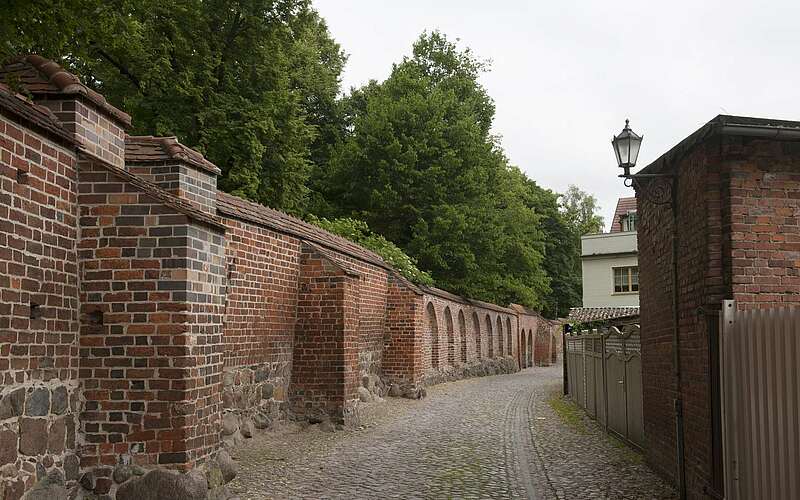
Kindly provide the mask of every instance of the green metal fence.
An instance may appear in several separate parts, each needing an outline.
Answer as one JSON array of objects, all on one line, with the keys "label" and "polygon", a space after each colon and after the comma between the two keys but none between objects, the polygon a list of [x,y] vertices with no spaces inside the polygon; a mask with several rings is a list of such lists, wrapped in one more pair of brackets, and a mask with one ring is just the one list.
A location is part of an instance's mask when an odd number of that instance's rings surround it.
[{"label": "green metal fence", "polygon": [[571,399],[595,419],[608,431],[640,448],[643,446],[642,394],[640,332],[639,325],[628,325],[621,330],[615,327],[599,330],[587,330],[566,336],[568,391]]}]

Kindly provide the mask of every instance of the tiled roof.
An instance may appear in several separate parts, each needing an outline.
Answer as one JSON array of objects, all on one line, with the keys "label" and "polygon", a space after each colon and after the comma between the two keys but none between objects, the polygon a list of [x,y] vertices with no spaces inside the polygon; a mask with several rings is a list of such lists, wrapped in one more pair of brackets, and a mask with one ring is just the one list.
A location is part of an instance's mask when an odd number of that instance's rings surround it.
[{"label": "tiled roof", "polygon": [[510,314],[516,314],[517,310],[510,307],[505,307],[495,304],[468,298],[455,294],[439,288],[421,285],[417,287],[422,293],[430,295],[438,296],[451,301],[482,308]]},{"label": "tiled roof", "polygon": [[585,323],[595,321],[618,319],[623,318],[634,317],[639,315],[639,307],[585,307],[580,308],[572,308],[567,319],[571,322],[580,323]]},{"label": "tiled roof", "polygon": [[619,198],[617,204],[611,225],[610,230],[611,233],[622,232],[621,217],[625,216],[631,211],[635,211],[637,208],[636,197],[627,197],[625,198]]},{"label": "tiled roof", "polygon": [[87,150],[81,149],[81,153],[88,158],[95,164],[100,166],[139,189],[149,196],[159,201],[165,205],[193,219],[207,224],[222,230],[227,229],[222,220],[199,209],[194,205],[166,191],[154,184],[128,171],[113,165],[91,153]]},{"label": "tiled roof", "polygon": [[219,212],[225,215],[262,225],[281,233],[291,235],[317,244],[389,270],[394,271],[392,267],[376,254],[342,237],[335,235],[316,226],[284,213],[250,201],[219,191],[217,195],[217,208]]},{"label": "tiled roof", "polygon": [[155,161],[180,160],[200,169],[219,175],[221,172],[217,166],[204,158],[202,154],[180,143],[176,137],[126,136],[125,143],[125,162],[148,162]]},{"label": "tiled roof", "polygon": [[543,319],[540,312],[519,304],[511,303],[508,307],[514,310],[521,314],[529,315],[533,316],[537,316]]},{"label": "tiled roof", "polygon": [[16,93],[3,83],[0,83],[0,107],[18,118],[52,136],[53,136],[61,142],[71,145],[75,145],[76,141],[71,133],[64,129],[62,125],[49,109],[35,104],[24,97]]},{"label": "tiled roof", "polygon": [[345,273],[351,276],[359,277],[361,274],[352,264],[344,259],[334,251],[327,249],[315,244],[306,242],[304,244],[313,249],[339,268]]},{"label": "tiled roof", "polygon": [[0,69],[0,79],[7,82],[13,78],[26,88],[33,96],[40,95],[77,94],[83,96],[101,109],[127,126],[131,126],[131,117],[106,101],[105,97],[84,85],[77,76],[65,70],[55,62],[37,55],[28,55],[15,57]]}]

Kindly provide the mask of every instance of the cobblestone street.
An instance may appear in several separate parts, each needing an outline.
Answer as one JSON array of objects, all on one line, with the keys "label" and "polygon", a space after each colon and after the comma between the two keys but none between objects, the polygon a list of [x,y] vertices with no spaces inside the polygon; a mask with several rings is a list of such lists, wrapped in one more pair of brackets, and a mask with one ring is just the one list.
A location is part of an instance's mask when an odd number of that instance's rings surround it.
[{"label": "cobblestone street", "polygon": [[527,369],[515,374],[470,379],[431,387],[425,400],[388,399],[383,403],[371,403],[362,410],[362,430],[326,433],[313,426],[303,429],[292,427],[255,438],[235,455],[241,471],[230,488],[243,499],[290,498],[673,498],[673,492],[641,462],[641,457],[607,437],[594,423],[583,418],[577,423],[566,423],[548,403],[560,389],[561,366]]}]

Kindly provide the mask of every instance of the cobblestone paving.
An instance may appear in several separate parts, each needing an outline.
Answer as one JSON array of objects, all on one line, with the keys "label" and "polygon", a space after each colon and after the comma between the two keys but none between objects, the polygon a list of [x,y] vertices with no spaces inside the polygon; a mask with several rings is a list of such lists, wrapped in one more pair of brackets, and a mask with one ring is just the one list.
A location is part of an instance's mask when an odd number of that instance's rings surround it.
[{"label": "cobblestone paving", "polygon": [[527,369],[516,374],[478,378],[443,384],[428,389],[428,399],[417,401],[390,398],[384,403],[372,403],[362,408],[363,429],[323,434],[316,425],[303,430],[293,427],[256,437],[234,455],[241,469],[230,489],[243,500],[296,498],[399,499],[454,498],[460,499],[509,498],[669,498],[672,492],[645,467],[631,458],[631,453],[617,447],[596,428],[581,434],[563,423],[548,404],[548,397],[559,388],[561,367]]}]

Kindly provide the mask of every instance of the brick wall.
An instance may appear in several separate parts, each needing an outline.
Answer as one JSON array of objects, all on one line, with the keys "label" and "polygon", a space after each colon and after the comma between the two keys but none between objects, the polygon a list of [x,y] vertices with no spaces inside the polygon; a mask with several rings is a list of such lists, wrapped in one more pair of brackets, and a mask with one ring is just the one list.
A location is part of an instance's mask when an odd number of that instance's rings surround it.
[{"label": "brick wall", "polygon": [[0,479],[0,492],[4,489],[10,497],[18,497],[36,481],[36,467],[61,469],[70,483],[77,479],[76,436],[76,417],[80,409],[80,390],[78,380],[78,284],[77,268],[76,155],[71,149],[0,114],[0,382],[0,466],[11,466],[16,472]]},{"label": "brick wall", "polygon": [[386,315],[386,333],[382,358],[383,375],[392,382],[415,384],[422,380],[424,373],[424,358],[422,350],[422,338],[416,334],[425,328],[424,305],[422,294],[418,291],[410,287],[401,279],[395,276],[390,276],[388,280]]},{"label": "brick wall", "polygon": [[485,338],[486,334],[485,330],[481,328],[481,317],[473,310],[471,316],[472,320],[470,324],[472,328],[471,332],[474,339],[473,343],[474,347],[474,358],[467,358],[479,361],[485,357],[484,351],[485,351],[486,342]]},{"label": "brick wall", "polygon": [[[438,376],[445,374],[445,379],[455,376],[469,364],[488,359],[517,358],[518,352],[518,314],[515,310],[483,307],[466,301],[460,297],[441,291],[434,293],[424,293],[423,300],[425,307],[422,341],[422,367],[429,382],[436,382]],[[490,330],[494,341],[494,346],[490,355],[488,350]],[[463,330],[460,321],[463,317]],[[433,362],[438,358],[438,365]],[[482,351],[479,356],[479,345]]]},{"label": "brick wall", "polygon": [[125,132],[123,123],[100,110],[93,103],[85,101],[79,98],[39,99],[36,103],[46,107],[53,111],[65,129],[75,134],[76,137],[91,154],[100,158],[117,167],[125,167]]},{"label": "brick wall", "polygon": [[517,311],[520,332],[523,333],[520,337],[526,345],[519,347],[523,354],[521,357],[522,360],[521,367],[529,367],[534,365],[534,350],[536,343],[536,332],[538,332],[541,324],[547,321],[534,311],[528,309],[520,305],[512,304],[510,307]]},{"label": "brick wall", "polygon": [[730,234],[730,259],[725,262],[731,277],[731,291],[740,309],[798,305],[800,301],[800,226],[798,222],[800,215],[800,148],[796,143],[732,140],[727,143],[726,169],[728,214],[725,221],[725,231]]},{"label": "brick wall", "polygon": [[[797,218],[800,195],[800,176],[798,172],[798,146],[794,143],[725,136],[713,138],[701,144],[680,161],[678,238],[681,395],[683,402],[687,490],[692,497],[702,497],[704,487],[714,483],[712,440],[709,333],[709,321],[725,298],[736,298],[740,308],[775,307],[800,303],[800,273],[796,270],[800,251],[800,229]],[[644,414],[647,461],[673,482],[677,476],[675,424],[673,401],[678,395],[673,368],[672,309],[670,253],[672,222],[669,207],[655,205],[640,196],[640,226],[639,233]]]},{"label": "brick wall", "polygon": [[139,162],[127,162],[126,167],[130,172],[150,181],[167,191],[181,198],[194,204],[203,211],[212,214],[216,214],[216,198],[217,192],[216,175],[181,162],[173,161]]},{"label": "brick wall", "polygon": [[[62,122],[2,87],[0,129],[0,313],[0,466],[14,464],[16,475],[3,474],[0,485],[16,499],[31,487],[43,468],[60,468],[71,487],[81,471],[90,471],[92,495],[113,495],[118,487],[112,480],[113,467],[127,462],[184,469],[208,464],[221,445],[234,447],[275,418],[330,418],[347,423],[357,421],[357,401],[387,394],[386,380],[403,383],[403,394],[420,396],[419,384],[517,370],[519,320],[516,311],[459,297],[441,290],[420,288],[395,275],[377,255],[287,215],[216,192],[217,167],[173,138],[125,137],[129,117],[86,88],[82,94],[64,93],[57,85],[81,83],[53,63],[34,56],[14,62],[10,70],[41,91],[35,97]],[[53,136],[51,140],[19,125],[19,117]]]},{"label": "brick wall", "polygon": [[348,423],[352,418],[357,396],[359,339],[358,320],[360,276],[320,248],[304,244],[300,258],[300,285],[293,355],[292,381],[290,395],[291,408],[295,414],[318,420],[330,417],[333,421]]},{"label": "brick wall", "polygon": [[389,275],[385,269],[366,263],[345,255],[337,254],[336,258],[360,277],[358,309],[358,357],[359,379],[368,375],[380,375],[382,371],[386,324],[386,314],[389,283]]},{"label": "brick wall", "polygon": [[[224,333],[224,370],[233,374],[247,368],[261,374],[257,383],[270,383],[273,387],[271,398],[277,401],[285,401],[290,378],[294,330],[298,296],[300,241],[248,222],[228,218],[226,258],[227,262],[228,284]],[[235,400],[230,394],[225,407],[233,408]],[[243,408],[244,403],[239,396],[235,406]]]},{"label": "brick wall", "polygon": [[[225,325],[225,371],[232,374],[223,394],[226,408],[235,409],[240,413],[248,414],[250,409],[266,405],[268,413],[274,414],[275,407],[286,401],[291,382],[292,360],[298,316],[298,294],[300,290],[300,261],[302,240],[271,230],[250,222],[229,218],[226,222],[228,229],[228,242],[227,253],[229,284]],[[386,270],[341,253],[333,252],[337,262],[359,275],[359,283],[357,336],[358,378],[371,374],[382,374],[382,368],[387,316],[387,303],[389,280]],[[269,398],[265,401],[260,386],[269,384]]]},{"label": "brick wall", "polygon": [[[84,382],[86,403],[80,420],[86,443],[83,448],[82,466],[115,465],[121,455],[130,455],[136,463],[189,466],[202,461],[218,447],[222,350],[222,317],[225,290],[224,239],[222,231],[195,222],[186,215],[166,205],[98,163],[86,160],[80,163],[79,190],[81,237],[79,248],[81,280],[81,305],[80,374]],[[99,487],[110,486],[110,479],[104,477]]]},{"label": "brick wall", "polygon": [[[703,488],[712,482],[711,407],[708,318],[718,310],[722,299],[727,295],[726,278],[723,273],[723,236],[722,223],[726,212],[723,202],[726,190],[722,182],[724,145],[717,139],[700,146],[679,163],[678,200],[679,331],[681,350],[681,397],[683,401],[687,490],[692,497],[704,497]],[[670,255],[673,222],[669,206],[655,204],[637,194],[640,210],[639,247],[644,436],[646,459],[656,470],[673,482],[677,482],[675,399],[679,396],[674,373],[672,286]]]}]

